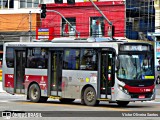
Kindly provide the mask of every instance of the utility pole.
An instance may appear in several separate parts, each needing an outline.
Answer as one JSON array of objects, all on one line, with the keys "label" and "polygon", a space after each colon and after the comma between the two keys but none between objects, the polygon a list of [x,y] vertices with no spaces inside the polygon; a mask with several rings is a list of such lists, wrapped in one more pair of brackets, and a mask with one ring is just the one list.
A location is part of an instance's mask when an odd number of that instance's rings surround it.
[{"label": "utility pole", "polygon": [[31,43],[32,39],[32,35],[31,31],[32,27],[32,20],[31,15],[31,11],[29,11],[29,39]]}]

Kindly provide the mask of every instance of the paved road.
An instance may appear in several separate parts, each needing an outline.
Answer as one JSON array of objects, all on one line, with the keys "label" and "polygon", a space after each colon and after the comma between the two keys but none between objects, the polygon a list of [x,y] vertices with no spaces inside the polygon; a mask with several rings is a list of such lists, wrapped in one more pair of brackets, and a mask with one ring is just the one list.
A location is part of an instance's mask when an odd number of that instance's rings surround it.
[{"label": "paved road", "polygon": [[[80,104],[80,100],[77,100],[71,104],[62,104],[57,100],[50,99],[46,102],[48,103],[33,103],[29,101],[26,100],[26,96],[22,95],[12,95],[5,93],[0,93],[0,111],[10,110],[15,111],[52,111],[46,114],[50,115],[54,111],[68,111],[72,112],[68,114],[73,114],[72,111],[87,111],[87,113],[90,111],[118,111],[122,112],[145,111],[160,111],[160,98],[158,98],[154,101],[146,102],[139,102],[131,103],[126,107],[118,107],[117,104],[110,104],[106,102],[101,102],[99,106],[95,107],[85,106]],[[86,114],[82,113],[82,116]],[[80,118],[81,115],[78,114]],[[64,116],[66,115],[65,113]],[[91,115],[93,115],[92,113]],[[95,114],[96,116],[96,113]]]},{"label": "paved road", "polygon": [[[133,116],[133,113],[138,114],[139,114],[138,111],[142,114],[147,114],[142,111],[150,111],[149,114],[154,113],[156,114],[157,111],[160,111],[160,95],[158,94],[160,90],[158,85],[157,87],[157,96],[156,100],[148,102],[139,102],[131,103],[126,107],[118,107],[117,104],[110,104],[106,102],[101,102],[99,106],[93,107],[85,106],[80,104],[80,100],[77,100],[71,104],[62,104],[57,100],[50,99],[46,102],[48,103],[33,103],[29,101],[26,100],[26,96],[24,95],[11,95],[7,93],[3,92],[0,92],[0,111],[7,111],[5,110],[12,111],[31,112],[38,111],[44,115],[51,116],[54,118],[45,117],[41,118],[30,118],[30,120],[41,120],[50,119],[63,120],[67,119],[76,120],[100,120],[98,119],[105,120],[108,118],[108,119],[117,120],[117,119],[121,120],[125,120],[127,119],[132,120],[135,118],[133,117],[127,117],[122,115],[122,113],[127,115],[129,111]],[[160,113],[158,113],[159,117],[143,117],[143,120],[158,120],[160,116]],[[118,115],[122,118],[112,117],[111,118],[101,117],[107,115],[114,116]],[[73,117],[67,118],[66,118],[68,115]],[[58,116],[58,115],[62,117],[53,117],[54,116]],[[74,117],[72,116],[76,115],[79,117]],[[96,111],[101,111],[98,115],[98,112]],[[116,111],[120,111],[118,113],[114,112]],[[89,112],[91,111],[95,111],[97,112]],[[88,115],[91,118],[87,118]],[[66,114],[67,110],[69,112]],[[135,119],[137,120],[137,115]],[[47,113],[43,112],[46,111],[47,111]],[[93,116],[97,116],[98,117],[93,117]],[[142,118],[138,118],[138,120],[140,119]],[[17,119],[16,117],[15,120]]]},{"label": "paved road", "polygon": [[[47,120],[52,118],[48,117],[44,117],[46,116],[50,116],[57,120],[62,119],[62,120],[66,119],[67,116],[70,116],[69,120],[70,119],[82,120],[80,119],[89,120],[98,120],[98,116],[103,118],[99,118],[99,119],[106,120],[105,116],[119,116],[124,118],[122,119],[125,120],[127,118],[130,120],[132,120],[132,118],[125,117],[121,114],[132,114],[136,115],[137,114],[141,115],[142,114],[147,114],[143,111],[147,111],[147,113],[152,114],[154,113],[156,115],[157,113],[155,112],[160,111],[160,102],[156,101],[146,102],[139,102],[131,103],[126,107],[119,107],[115,104],[110,104],[106,102],[101,102],[99,106],[95,107],[85,106],[80,104],[80,100],[77,100],[71,104],[62,104],[57,100],[49,99],[47,103],[33,103],[29,101],[26,100],[26,96],[20,95],[10,95],[6,93],[1,93],[0,98],[0,111],[7,111],[5,110],[11,111],[15,111],[36,113],[39,111],[42,115],[43,119],[41,118],[37,118],[37,120],[42,120],[46,119]],[[160,112],[158,113],[159,117],[148,117],[142,119],[144,120],[158,120],[160,116]],[[115,117],[116,118],[112,117],[109,119],[115,120],[120,119],[118,120],[123,120]],[[61,116],[61,118],[56,118],[57,116]],[[88,117],[92,117],[92,119],[90,118],[85,118]],[[74,118],[73,116],[78,116]],[[35,118],[32,119],[35,120]],[[138,120],[140,119],[139,117]]]}]

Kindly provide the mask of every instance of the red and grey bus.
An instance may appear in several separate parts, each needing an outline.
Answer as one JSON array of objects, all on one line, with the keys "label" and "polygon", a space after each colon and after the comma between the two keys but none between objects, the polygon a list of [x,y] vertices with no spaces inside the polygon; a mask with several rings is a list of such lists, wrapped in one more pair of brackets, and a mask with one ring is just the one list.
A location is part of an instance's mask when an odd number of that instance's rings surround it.
[{"label": "red and grey bus", "polygon": [[27,95],[27,99],[33,102],[45,102],[50,97],[54,97],[58,98],[62,102],[72,102],[76,99],[81,99],[81,103],[91,106],[97,105],[101,101],[105,101],[114,102],[121,106],[126,106],[129,102],[138,101],[150,101],[155,99],[155,83],[154,60],[154,49],[152,45],[148,43],[142,43],[118,41],[92,41],[88,40],[54,40],[51,42],[13,42],[4,44],[3,67],[3,89],[7,92],[11,94],[23,94]]}]

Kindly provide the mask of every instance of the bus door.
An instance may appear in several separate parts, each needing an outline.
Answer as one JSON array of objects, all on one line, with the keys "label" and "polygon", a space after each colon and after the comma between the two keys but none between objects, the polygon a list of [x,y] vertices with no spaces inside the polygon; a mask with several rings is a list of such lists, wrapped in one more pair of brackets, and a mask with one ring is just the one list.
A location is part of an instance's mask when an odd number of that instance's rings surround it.
[{"label": "bus door", "polygon": [[63,55],[63,51],[58,51],[54,50],[56,51],[51,51],[50,56],[51,54],[50,60],[50,64],[51,62],[50,67],[50,75],[49,73],[50,77],[49,76],[50,80],[49,83],[50,85],[50,90],[48,90],[52,92],[49,94],[56,96],[61,96],[61,92],[62,76],[62,71]]},{"label": "bus door", "polygon": [[100,81],[99,79],[100,83],[100,94],[99,98],[102,98],[100,99],[104,98],[104,99],[106,98],[107,100],[107,95],[111,95],[111,87],[112,87],[114,83],[113,84],[114,80],[114,62],[113,62],[114,60],[112,59],[116,58],[114,56],[114,52],[112,51],[101,51],[101,53],[99,59],[99,74],[100,78],[99,76]]},{"label": "bus door", "polygon": [[14,89],[14,92],[17,93],[25,93],[25,88],[24,84],[25,80],[24,81],[25,72],[25,68],[26,56],[26,52],[23,50],[16,50],[15,53],[16,57],[15,58],[15,71],[14,69],[15,74],[13,75],[15,75],[14,80],[14,87],[15,85]]}]

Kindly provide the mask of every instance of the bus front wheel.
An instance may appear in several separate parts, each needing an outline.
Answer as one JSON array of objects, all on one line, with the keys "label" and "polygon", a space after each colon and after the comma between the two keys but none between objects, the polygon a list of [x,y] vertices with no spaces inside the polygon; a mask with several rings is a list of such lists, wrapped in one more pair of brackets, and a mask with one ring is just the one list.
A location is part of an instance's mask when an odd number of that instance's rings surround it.
[{"label": "bus front wheel", "polygon": [[33,102],[46,102],[48,98],[46,97],[41,97],[41,92],[39,87],[38,84],[32,84],[29,88],[29,99]]},{"label": "bus front wheel", "polygon": [[127,106],[129,103],[129,101],[117,101],[118,106],[123,107]]},{"label": "bus front wheel", "polygon": [[87,87],[84,91],[83,99],[85,104],[89,106],[94,106],[98,104],[99,102],[96,98],[96,93],[93,87]]},{"label": "bus front wheel", "polygon": [[156,84],[160,84],[160,77],[158,75],[156,82]]}]

